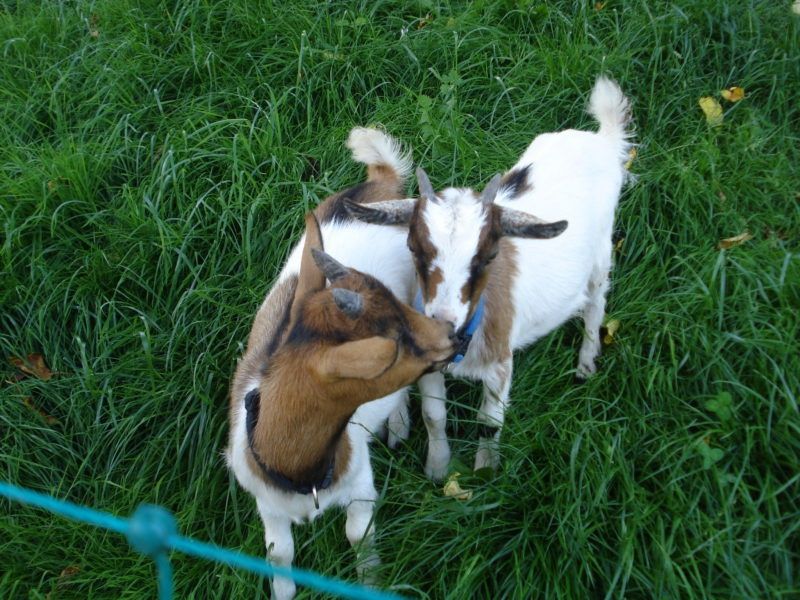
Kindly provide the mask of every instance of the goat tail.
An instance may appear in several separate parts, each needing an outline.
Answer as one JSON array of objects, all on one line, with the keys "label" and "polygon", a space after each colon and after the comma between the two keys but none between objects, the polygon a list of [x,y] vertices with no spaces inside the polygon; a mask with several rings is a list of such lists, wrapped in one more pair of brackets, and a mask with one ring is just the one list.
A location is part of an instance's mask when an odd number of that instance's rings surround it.
[{"label": "goat tail", "polygon": [[588,112],[596,119],[600,126],[599,134],[619,141],[624,144],[632,135],[628,128],[631,120],[630,103],[616,82],[604,76],[600,76],[597,80],[590,97]]},{"label": "goat tail", "polygon": [[410,152],[404,150],[401,144],[393,137],[377,129],[372,128],[356,127],[351,130],[346,145],[351,150],[353,159],[357,162],[367,165],[368,175],[367,181],[382,181],[402,184],[411,173],[412,163]]}]

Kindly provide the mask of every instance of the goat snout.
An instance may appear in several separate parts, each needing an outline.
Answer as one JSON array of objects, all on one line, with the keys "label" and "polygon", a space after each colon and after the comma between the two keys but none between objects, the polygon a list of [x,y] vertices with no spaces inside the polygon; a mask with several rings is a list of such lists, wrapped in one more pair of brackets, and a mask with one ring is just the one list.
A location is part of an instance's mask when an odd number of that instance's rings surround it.
[{"label": "goat snout", "polygon": [[458,318],[452,310],[446,309],[441,309],[433,312],[432,317],[437,320],[448,323],[453,329],[455,328]]}]

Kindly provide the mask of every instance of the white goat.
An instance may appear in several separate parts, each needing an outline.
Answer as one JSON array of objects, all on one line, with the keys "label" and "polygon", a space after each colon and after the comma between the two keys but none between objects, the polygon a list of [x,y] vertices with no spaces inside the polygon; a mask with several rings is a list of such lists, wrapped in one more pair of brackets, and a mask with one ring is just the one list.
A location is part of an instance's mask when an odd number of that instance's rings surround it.
[{"label": "white goat", "polygon": [[[374,503],[377,497],[368,452],[369,439],[403,403],[404,388],[430,369],[444,366],[454,353],[453,326],[426,317],[396,299],[409,301],[414,283],[413,267],[405,243],[405,232],[387,232],[384,228],[353,221],[341,207],[345,197],[362,202],[397,198],[410,166],[393,139],[375,130],[355,129],[348,140],[356,160],[368,164],[368,181],[328,198],[315,212],[321,224],[310,214],[306,221],[306,235],[298,244],[255,317],[245,353],[237,366],[230,395],[230,434],[226,460],[241,485],[255,497],[264,528],[268,556],[276,565],[291,566],[295,550],[290,525],[315,518],[331,505],[347,509],[346,534],[353,547],[361,543],[363,552],[358,568],[360,575],[379,560],[371,546]],[[274,599],[293,598],[296,586],[291,579],[276,577],[273,583]],[[323,237],[331,255],[322,252]],[[407,255],[403,262],[396,259],[400,253]],[[337,259],[355,268],[344,267]]]},{"label": "white goat", "polygon": [[[577,372],[582,379],[593,374],[600,347],[599,331],[604,315],[612,257],[612,231],[615,210],[626,173],[623,167],[629,148],[629,103],[616,83],[601,76],[594,86],[588,110],[600,124],[598,133],[572,130],[537,135],[515,166],[502,177],[496,176],[479,196],[470,189],[448,188],[435,195],[425,172],[418,168],[420,198],[347,206],[351,214],[369,223],[409,226],[408,242],[416,263],[426,315],[451,322],[469,347],[462,361],[451,365],[452,374],[482,380],[484,388],[483,402],[477,418],[483,424],[474,468],[498,465],[497,446],[508,402],[512,373],[512,351],[531,344],[577,314],[581,314],[586,325]],[[435,480],[445,476],[451,453],[446,435],[445,391],[443,374],[434,373],[419,380],[423,398],[422,410],[429,437],[426,473]]]}]

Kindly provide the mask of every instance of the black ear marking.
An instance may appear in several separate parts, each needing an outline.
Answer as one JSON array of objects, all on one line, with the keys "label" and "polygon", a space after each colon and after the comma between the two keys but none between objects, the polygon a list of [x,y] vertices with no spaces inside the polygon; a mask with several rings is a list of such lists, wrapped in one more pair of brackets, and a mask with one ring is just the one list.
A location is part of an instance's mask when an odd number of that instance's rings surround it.
[{"label": "black ear marking", "polygon": [[532,225],[528,227],[524,228],[522,236],[526,237],[542,239],[548,239],[556,237],[565,231],[568,226],[568,221],[564,220],[556,222]]},{"label": "black ear marking", "polygon": [[499,207],[495,206],[495,210],[499,210],[499,223],[502,234],[506,236],[539,239],[547,239],[555,237],[561,234],[567,228],[568,224],[567,220],[563,220],[552,222],[547,222],[535,216],[525,212],[504,207]]},{"label": "black ear marking", "polygon": [[363,204],[356,202],[349,198],[343,199],[343,206],[350,217],[367,223],[381,225],[398,225],[405,226],[409,224],[415,202],[412,200],[398,200],[379,202],[368,204]]},{"label": "black ear marking", "polygon": [[509,198],[515,198],[532,188],[528,182],[528,176],[531,164],[524,167],[510,171],[504,175],[501,184],[501,188],[507,191]]},{"label": "black ear marking", "polygon": [[246,431],[249,439],[252,435],[253,430],[257,423],[260,404],[260,391],[256,388],[246,394],[244,398],[244,402],[246,414]]}]

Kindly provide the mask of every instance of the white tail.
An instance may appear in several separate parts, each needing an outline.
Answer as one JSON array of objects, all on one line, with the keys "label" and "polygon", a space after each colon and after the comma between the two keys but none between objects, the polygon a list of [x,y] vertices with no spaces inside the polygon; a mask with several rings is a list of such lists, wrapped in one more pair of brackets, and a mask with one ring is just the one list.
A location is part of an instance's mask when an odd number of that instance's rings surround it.
[{"label": "white tail", "polygon": [[354,160],[370,167],[385,167],[392,171],[400,182],[405,180],[411,172],[412,164],[410,152],[404,151],[400,143],[389,135],[376,129],[357,127],[350,132],[346,145],[351,151]]},{"label": "white tail", "polygon": [[622,142],[632,135],[626,129],[630,121],[630,104],[617,83],[602,75],[596,82],[590,98],[588,111],[598,122],[600,126],[599,131],[600,135],[618,139]]}]

